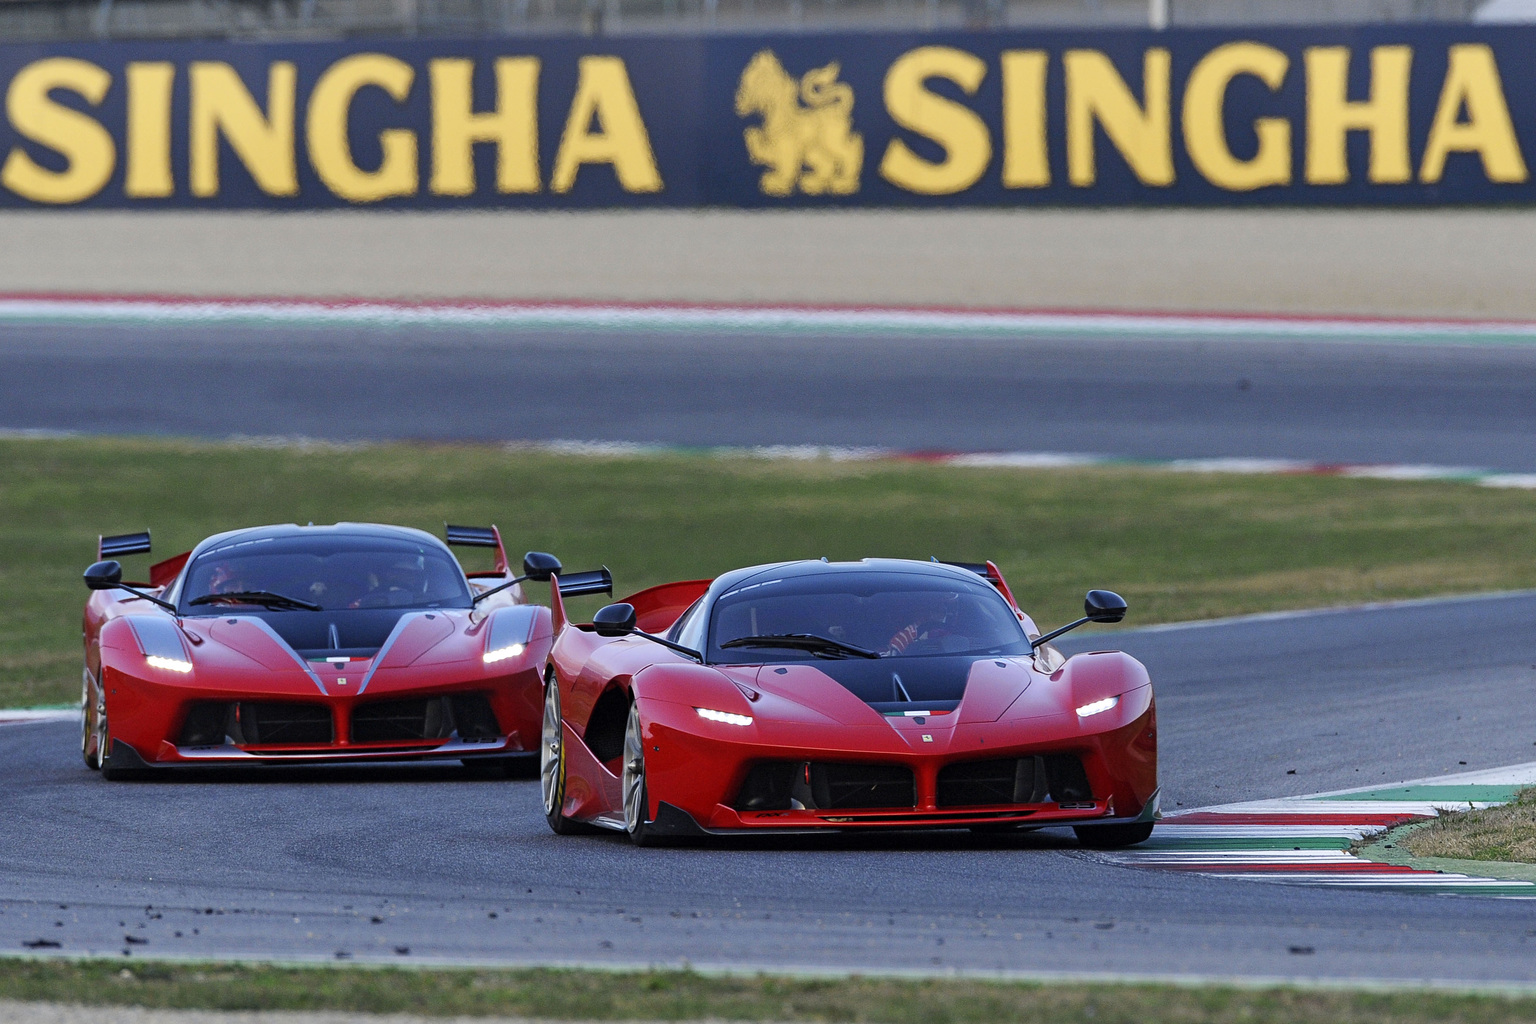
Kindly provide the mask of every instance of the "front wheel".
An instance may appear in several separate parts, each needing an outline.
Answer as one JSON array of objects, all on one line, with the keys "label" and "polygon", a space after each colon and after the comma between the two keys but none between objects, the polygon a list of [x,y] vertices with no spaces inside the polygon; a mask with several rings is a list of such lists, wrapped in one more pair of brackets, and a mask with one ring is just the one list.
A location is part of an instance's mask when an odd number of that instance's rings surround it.
[{"label": "front wheel", "polygon": [[598,828],[568,818],[562,813],[565,783],[565,756],[558,682],[551,670],[547,680],[539,752],[539,773],[544,813],[551,831],[561,835],[592,834]]},{"label": "front wheel", "polygon": [[1115,849],[1131,846],[1145,841],[1151,836],[1154,826],[1152,822],[1137,822],[1125,824],[1085,826],[1074,826],[1074,832],[1081,846],[1092,849]]},{"label": "front wheel", "polygon": [[81,748],[83,760],[87,767],[93,770],[100,770],[103,749],[99,735],[98,722],[104,722],[104,714],[96,704],[92,690],[92,678],[88,668],[83,673],[81,706],[82,724]]},{"label": "front wheel", "polygon": [[632,700],[627,721],[623,749],[621,784],[626,831],[634,844],[641,847],[660,845],[662,838],[656,834],[653,824],[647,821],[650,803],[646,778],[643,732],[637,702]]}]

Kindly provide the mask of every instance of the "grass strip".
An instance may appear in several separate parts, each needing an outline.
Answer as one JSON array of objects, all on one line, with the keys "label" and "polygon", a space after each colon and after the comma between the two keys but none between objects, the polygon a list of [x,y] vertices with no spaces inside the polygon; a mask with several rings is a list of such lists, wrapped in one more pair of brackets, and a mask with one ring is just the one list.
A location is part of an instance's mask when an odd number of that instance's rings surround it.
[{"label": "grass strip", "polygon": [[[997,561],[1026,609],[1045,627],[1075,618],[1089,587],[1115,588],[1131,601],[1130,625],[1374,600],[1536,587],[1536,560],[1529,558],[1529,525],[1536,513],[1536,493],[1451,483],[1185,473],[1121,467],[1046,470],[966,469],[901,461],[790,461],[702,455],[567,456],[487,445],[268,446],[152,439],[0,439],[0,582],[8,609],[0,624],[0,706],[36,706],[78,699],[83,567],[92,560],[97,535],[152,529],[156,558],[168,557],[219,531],[274,522],[379,521],[441,531],[443,522],[499,524],[515,558],[528,548],[553,551],[574,569],[610,565],[620,595],[666,580],[708,577],[739,566],[802,557],[857,558],[869,555]],[[129,577],[144,577],[149,557],[126,560]],[[601,601],[588,598],[574,610],[589,614]]]},{"label": "grass strip", "polygon": [[1433,820],[1404,834],[1397,844],[1416,857],[1529,864],[1536,864],[1536,787],[1521,790],[1512,802],[1493,807],[1464,811],[1443,812]]},{"label": "grass strip", "polygon": [[73,961],[0,959],[0,999],[186,1009],[324,1011],[413,1014],[427,1017],[507,1016],[562,1020],[861,1022],[944,1024],[1015,1022],[1022,1024],[1267,1024],[1417,1024],[1512,1024],[1536,1019],[1536,998],[1418,991],[1388,992],[1281,987],[1258,989],[1216,986],[999,982],[967,979],[799,978],[766,975],[721,977],[685,971],[610,972],[556,969],[480,970],[425,970],[194,965],[100,960]]}]

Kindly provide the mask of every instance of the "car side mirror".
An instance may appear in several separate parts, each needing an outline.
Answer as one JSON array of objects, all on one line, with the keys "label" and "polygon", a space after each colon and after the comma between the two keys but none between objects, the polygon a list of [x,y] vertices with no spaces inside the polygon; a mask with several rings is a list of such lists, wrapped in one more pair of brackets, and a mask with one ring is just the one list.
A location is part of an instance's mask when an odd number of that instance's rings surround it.
[{"label": "car side mirror", "polygon": [[122,575],[122,568],[120,562],[113,560],[105,560],[92,565],[84,572],[84,581],[89,590],[96,591],[113,589],[121,585]]},{"label": "car side mirror", "polygon": [[1128,605],[1124,598],[1114,592],[1103,590],[1092,590],[1087,593],[1084,605],[1085,615],[1091,621],[1098,623],[1116,623],[1122,621],[1127,613]]},{"label": "car side mirror", "polygon": [[554,555],[544,552],[530,551],[525,554],[523,562],[523,575],[529,579],[547,582],[552,576],[557,575],[562,571],[562,563]]},{"label": "car side mirror", "polygon": [[594,631],[601,637],[620,637],[632,634],[636,627],[636,613],[634,607],[627,603],[615,603],[599,609],[593,617]]}]

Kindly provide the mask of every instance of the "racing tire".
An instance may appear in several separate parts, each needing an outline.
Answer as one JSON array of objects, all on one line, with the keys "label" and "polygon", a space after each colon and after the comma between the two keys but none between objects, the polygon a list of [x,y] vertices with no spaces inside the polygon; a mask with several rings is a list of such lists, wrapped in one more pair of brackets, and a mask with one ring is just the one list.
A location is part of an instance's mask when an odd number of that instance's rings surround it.
[{"label": "racing tire", "polygon": [[654,823],[646,821],[650,803],[645,768],[645,755],[642,727],[637,701],[632,699],[626,724],[622,758],[621,785],[626,832],[634,845],[642,847],[663,845],[665,839],[656,833]]},{"label": "racing tire", "polygon": [[545,818],[551,830],[559,835],[573,835],[590,834],[600,831],[597,827],[569,819],[561,813],[564,797],[566,766],[558,683],[551,670],[547,679],[539,753],[539,775]]},{"label": "racing tire", "polygon": [[1091,849],[1116,849],[1131,846],[1145,841],[1152,835],[1154,824],[1150,822],[1136,822],[1125,824],[1086,826],[1074,826],[1073,830],[1081,846]]},{"label": "racing tire", "polygon": [[[88,668],[83,674],[81,706],[82,723],[81,728],[81,750],[84,763],[90,770],[99,770],[101,766],[101,755],[103,748],[96,724],[102,718],[99,709],[94,720],[92,713],[92,695],[91,678]],[[92,748],[93,739],[97,745]]]}]

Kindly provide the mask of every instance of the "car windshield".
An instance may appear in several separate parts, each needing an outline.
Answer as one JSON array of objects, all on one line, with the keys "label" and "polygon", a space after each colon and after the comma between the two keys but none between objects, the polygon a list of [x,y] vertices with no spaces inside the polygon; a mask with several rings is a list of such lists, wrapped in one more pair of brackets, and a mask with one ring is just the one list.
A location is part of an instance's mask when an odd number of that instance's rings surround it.
[{"label": "car windshield", "polygon": [[190,567],[181,595],[181,607],[189,614],[226,614],[231,604],[263,605],[270,610],[292,608],[291,615],[306,615],[305,605],[323,610],[470,607],[471,599],[462,571],[449,554],[429,544],[406,539],[354,534],[328,533],[308,536],[237,538],[202,552]]},{"label": "car windshield", "polygon": [[915,573],[855,571],[751,581],[719,597],[713,606],[707,659],[714,663],[749,664],[822,658],[915,657],[937,655],[1012,655],[1029,653],[1030,646],[1017,617],[998,592],[986,584]]}]

